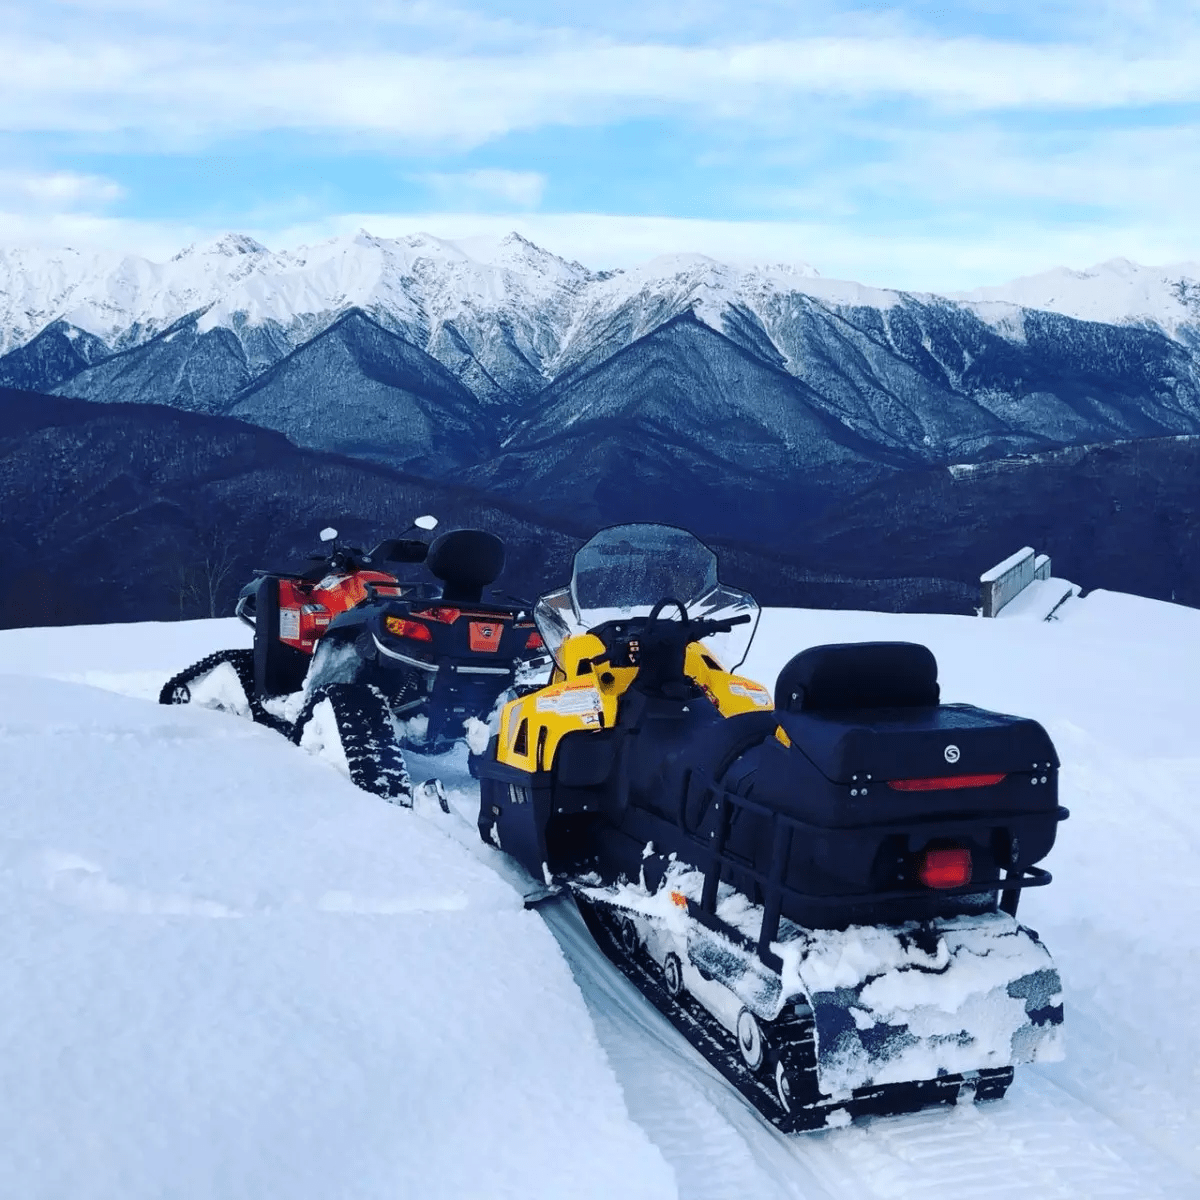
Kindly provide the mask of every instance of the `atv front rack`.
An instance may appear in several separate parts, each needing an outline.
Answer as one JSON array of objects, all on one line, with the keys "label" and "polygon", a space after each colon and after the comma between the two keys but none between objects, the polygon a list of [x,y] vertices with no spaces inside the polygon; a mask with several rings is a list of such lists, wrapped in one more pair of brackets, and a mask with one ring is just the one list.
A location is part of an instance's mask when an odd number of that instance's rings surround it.
[{"label": "atv front rack", "polygon": [[[778,938],[784,900],[789,899],[811,906],[833,908],[912,899],[913,892],[892,890],[828,895],[800,890],[784,882],[796,833],[828,834],[828,829],[761,804],[721,786],[705,774],[693,769],[687,774],[681,799],[679,830],[700,849],[698,866],[703,865],[704,879],[700,902],[688,900],[688,911],[697,921],[757,954],[762,963],[776,973],[782,969],[782,959],[770,948]],[[722,871],[727,868],[753,880],[761,888],[763,916],[757,944],[717,916],[717,900]],[[954,888],[937,889],[940,897],[975,895],[990,891],[1001,891],[1000,909],[1014,917],[1021,889],[1048,885],[1052,880],[1051,872],[1033,865],[1005,869],[1003,879],[974,881]],[[735,808],[771,821],[771,863],[766,873],[739,857],[735,858],[725,850]],[[717,807],[713,840],[703,838],[687,826],[685,813],[694,780]],[[927,821],[872,822],[869,828],[883,832],[909,832],[923,824],[936,825],[938,835],[948,837],[980,827],[981,817],[949,819],[940,816]],[[1054,817],[1059,823],[1069,817],[1069,810],[1059,804]],[[1013,812],[1008,817],[1027,815]]]}]

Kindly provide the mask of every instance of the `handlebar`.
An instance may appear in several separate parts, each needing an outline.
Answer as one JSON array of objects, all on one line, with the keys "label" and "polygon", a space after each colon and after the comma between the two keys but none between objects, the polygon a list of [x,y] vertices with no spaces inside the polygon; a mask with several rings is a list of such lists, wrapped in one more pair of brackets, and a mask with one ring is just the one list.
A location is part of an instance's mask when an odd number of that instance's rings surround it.
[{"label": "handlebar", "polygon": [[[748,623],[751,618],[746,615],[720,620],[690,617],[684,604],[673,598],[663,598],[651,611],[640,634],[637,687],[643,691],[668,695],[682,694],[695,686],[688,678],[685,671],[686,650],[689,644],[715,633],[728,632],[738,625]],[[679,611],[681,618],[677,621],[662,618],[663,608],[674,605]]]},{"label": "handlebar", "polygon": [[[686,633],[688,642],[698,640],[716,633],[730,632],[735,626],[748,623],[753,619],[746,614],[724,620],[694,619],[689,616],[685,604],[673,598],[664,598],[654,606],[647,618],[643,637],[652,636],[661,629],[665,631],[677,627],[681,634]],[[679,622],[663,619],[661,615],[663,607],[674,606],[681,612]]]}]

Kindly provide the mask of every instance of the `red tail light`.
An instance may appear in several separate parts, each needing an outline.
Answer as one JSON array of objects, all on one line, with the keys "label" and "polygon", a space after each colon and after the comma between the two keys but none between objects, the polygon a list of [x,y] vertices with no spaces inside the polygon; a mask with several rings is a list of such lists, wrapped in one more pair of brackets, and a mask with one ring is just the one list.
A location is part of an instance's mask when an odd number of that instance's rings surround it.
[{"label": "red tail light", "polygon": [[925,886],[937,889],[947,889],[962,886],[970,882],[972,870],[971,852],[967,849],[957,848],[927,850],[923,856],[920,868],[920,879]]},{"label": "red tail light", "polygon": [[525,649],[540,649],[544,647],[544,643],[542,638],[538,631],[534,630],[529,636],[525,645]]},{"label": "red tail light", "polygon": [[431,630],[425,625],[418,622],[392,616],[387,616],[385,621],[388,632],[396,636],[424,642],[433,642],[433,637]]},{"label": "red tail light", "polygon": [[1004,773],[933,777],[927,778],[895,780],[889,781],[888,786],[898,791],[926,791],[947,790],[974,787],[990,786],[1000,783],[1005,777]]},{"label": "red tail light", "polygon": [[462,610],[452,607],[436,606],[429,609],[414,613],[413,615],[441,623],[452,624],[457,621],[461,614]]}]

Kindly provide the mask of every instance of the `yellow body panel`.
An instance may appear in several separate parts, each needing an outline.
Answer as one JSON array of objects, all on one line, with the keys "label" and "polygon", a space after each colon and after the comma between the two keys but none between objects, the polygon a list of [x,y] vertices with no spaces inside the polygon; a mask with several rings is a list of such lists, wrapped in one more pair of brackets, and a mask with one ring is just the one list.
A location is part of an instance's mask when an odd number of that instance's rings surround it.
[{"label": "yellow body panel", "polygon": [[[619,699],[637,677],[637,667],[613,667],[601,658],[606,651],[600,639],[589,633],[568,638],[560,647],[550,685],[512,701],[502,709],[497,741],[497,761],[531,773],[550,770],[559,741],[566,733],[582,730],[598,731],[616,724]],[[724,716],[773,708],[768,689],[745,677],[727,672],[701,643],[689,644],[684,668]]]},{"label": "yellow body panel", "polygon": [[689,645],[685,661],[685,672],[701,686],[724,717],[740,713],[774,708],[769,690],[760,684],[746,677],[727,672],[702,644],[693,642]]}]

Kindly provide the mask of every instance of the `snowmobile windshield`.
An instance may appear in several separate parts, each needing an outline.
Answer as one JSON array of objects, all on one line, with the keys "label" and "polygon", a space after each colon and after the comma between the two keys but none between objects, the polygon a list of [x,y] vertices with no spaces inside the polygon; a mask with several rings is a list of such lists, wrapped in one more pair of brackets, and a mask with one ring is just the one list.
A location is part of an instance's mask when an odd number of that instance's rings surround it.
[{"label": "snowmobile windshield", "polygon": [[[714,634],[703,640],[727,669],[735,669],[745,658],[757,624],[759,609],[752,596],[723,586],[717,576],[717,556],[691,533],[675,527],[653,524],[634,524],[611,527],[598,533],[575,554],[571,584],[538,600],[534,615],[540,633],[554,657],[567,637],[585,632],[612,619],[648,615],[655,605],[668,598],[683,602],[690,618],[726,619],[749,614],[751,621],[727,633]],[[662,615],[673,616],[669,607]]]}]

